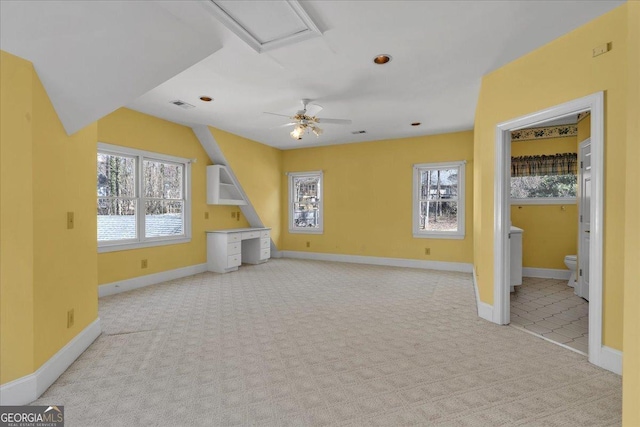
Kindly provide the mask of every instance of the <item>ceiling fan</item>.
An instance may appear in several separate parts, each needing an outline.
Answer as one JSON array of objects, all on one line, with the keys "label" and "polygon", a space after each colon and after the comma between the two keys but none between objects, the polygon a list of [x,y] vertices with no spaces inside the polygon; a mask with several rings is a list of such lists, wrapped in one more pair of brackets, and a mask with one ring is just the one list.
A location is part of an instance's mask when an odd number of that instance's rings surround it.
[{"label": "ceiling fan", "polygon": [[301,99],[302,109],[298,111],[294,116],[289,116],[275,113],[265,112],[267,114],[290,118],[291,122],[278,127],[283,127],[296,126],[290,134],[293,139],[301,140],[304,133],[309,130],[313,132],[316,136],[320,136],[324,130],[317,126],[319,124],[334,124],[347,125],[352,123],[352,120],[342,119],[319,118],[315,116],[323,109],[319,104],[310,104],[310,99]]}]

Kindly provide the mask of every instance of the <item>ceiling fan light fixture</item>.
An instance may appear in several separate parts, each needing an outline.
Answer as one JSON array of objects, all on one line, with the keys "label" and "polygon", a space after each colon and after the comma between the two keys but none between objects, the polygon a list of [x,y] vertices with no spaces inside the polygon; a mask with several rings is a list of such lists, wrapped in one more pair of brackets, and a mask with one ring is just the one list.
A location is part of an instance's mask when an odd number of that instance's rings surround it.
[{"label": "ceiling fan light fixture", "polygon": [[380,65],[386,64],[386,63],[390,62],[392,58],[390,55],[386,54],[380,54],[376,56],[375,56],[373,60],[374,63]]},{"label": "ceiling fan light fixture", "polygon": [[311,128],[313,133],[318,137],[323,133],[323,130],[321,128],[314,126]]},{"label": "ceiling fan light fixture", "polygon": [[298,140],[302,139],[302,134],[304,133],[305,129],[306,128],[302,125],[297,125],[294,129],[290,134],[292,138]]}]

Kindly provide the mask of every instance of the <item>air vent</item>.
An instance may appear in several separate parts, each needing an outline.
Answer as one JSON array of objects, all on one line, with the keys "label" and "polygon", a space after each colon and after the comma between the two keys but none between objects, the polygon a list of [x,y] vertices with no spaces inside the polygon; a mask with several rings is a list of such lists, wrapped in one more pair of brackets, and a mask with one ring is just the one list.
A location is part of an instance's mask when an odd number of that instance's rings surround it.
[{"label": "air vent", "polygon": [[195,106],[186,102],[179,100],[173,100],[175,101],[170,101],[170,103],[180,107],[184,109],[190,109],[195,108]]},{"label": "air vent", "polygon": [[360,131],[356,131],[350,132],[355,135],[360,134],[364,134],[367,132],[364,130],[358,130]]}]

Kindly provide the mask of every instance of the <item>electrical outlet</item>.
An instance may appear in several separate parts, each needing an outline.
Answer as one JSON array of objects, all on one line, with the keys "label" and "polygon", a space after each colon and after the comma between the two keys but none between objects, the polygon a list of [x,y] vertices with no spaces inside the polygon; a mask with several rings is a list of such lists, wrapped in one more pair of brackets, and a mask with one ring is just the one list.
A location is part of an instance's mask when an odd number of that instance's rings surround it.
[{"label": "electrical outlet", "polygon": [[310,241],[307,241],[306,243],[306,247],[309,248],[310,246]]},{"label": "electrical outlet", "polygon": [[234,211],[235,212],[231,212],[231,216],[232,218],[236,218],[236,212]]},{"label": "electrical outlet", "polygon": [[74,324],[74,309],[70,309],[67,313],[67,328],[71,328]]},{"label": "electrical outlet", "polygon": [[146,259],[142,259],[141,262],[141,267],[142,269],[146,269],[148,266],[148,260]]},{"label": "electrical outlet", "polygon": [[74,227],[74,212],[67,212],[67,229],[73,229]]},{"label": "electrical outlet", "polygon": [[611,50],[612,46],[612,42],[610,42],[598,46],[594,48],[593,47],[592,56],[596,57],[605,53],[606,53]]},{"label": "electrical outlet", "polygon": [[204,218],[207,219],[209,219],[209,212],[205,212],[204,214]]},{"label": "electrical outlet", "polygon": [[425,248],[425,255],[430,255],[431,253],[430,248]]}]

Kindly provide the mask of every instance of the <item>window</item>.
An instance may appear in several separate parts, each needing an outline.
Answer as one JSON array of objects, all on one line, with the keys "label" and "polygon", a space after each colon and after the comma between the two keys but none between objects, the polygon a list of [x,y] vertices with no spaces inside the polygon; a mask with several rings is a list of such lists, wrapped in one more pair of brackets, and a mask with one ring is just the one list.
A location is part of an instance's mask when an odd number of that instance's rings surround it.
[{"label": "window", "polygon": [[106,144],[99,143],[97,159],[97,235],[99,252],[104,252],[174,243],[182,243],[190,241],[190,162],[185,159]]},{"label": "window", "polygon": [[414,165],[414,204],[413,233],[414,237],[431,238],[447,238],[460,239],[464,238],[465,204],[464,188],[465,184],[465,161],[457,161],[459,162],[422,164]]},{"label": "window", "polygon": [[323,173],[320,171],[313,172],[289,173],[289,231],[295,233],[314,233],[319,234],[323,232],[322,186]]},{"label": "window", "polygon": [[575,202],[577,189],[577,153],[566,153],[562,154],[511,157],[511,202],[521,204],[549,204]]}]

